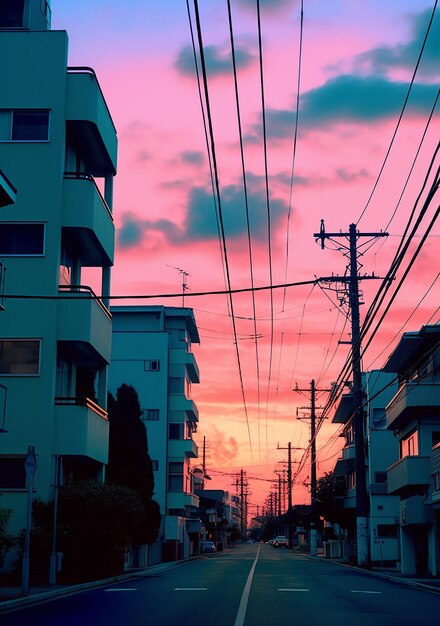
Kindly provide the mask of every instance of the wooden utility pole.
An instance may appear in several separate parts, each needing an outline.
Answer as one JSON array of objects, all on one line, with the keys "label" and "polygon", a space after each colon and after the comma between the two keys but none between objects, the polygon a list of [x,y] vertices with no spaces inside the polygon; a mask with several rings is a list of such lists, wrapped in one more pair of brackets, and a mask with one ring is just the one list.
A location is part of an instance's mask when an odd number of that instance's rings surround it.
[{"label": "wooden utility pole", "polygon": [[351,358],[353,377],[353,418],[355,446],[356,510],[357,547],[357,566],[366,567],[369,563],[368,514],[368,500],[367,496],[362,401],[361,360],[359,298],[359,284],[360,280],[379,279],[374,275],[359,275],[357,242],[361,237],[370,239],[389,236],[384,232],[369,232],[361,233],[356,230],[356,224],[350,224],[348,233],[340,232],[325,232],[324,220],[321,220],[320,233],[313,233],[316,240],[320,239],[322,249],[324,249],[326,239],[339,239],[344,238],[348,240],[348,245],[338,243],[341,249],[345,249],[344,253],[349,259],[349,276],[342,276],[320,277],[319,282],[335,283],[339,282],[348,285],[349,301],[351,316],[351,339],[352,353]]},{"label": "wooden utility pole", "polygon": [[289,549],[293,548],[292,547],[292,509],[293,505],[292,498],[292,461],[291,454],[292,450],[302,450],[302,448],[292,448],[291,443],[292,442],[288,442],[287,448],[279,447],[277,449],[288,449],[287,472],[287,478],[288,508],[287,512],[288,518],[288,539]]}]

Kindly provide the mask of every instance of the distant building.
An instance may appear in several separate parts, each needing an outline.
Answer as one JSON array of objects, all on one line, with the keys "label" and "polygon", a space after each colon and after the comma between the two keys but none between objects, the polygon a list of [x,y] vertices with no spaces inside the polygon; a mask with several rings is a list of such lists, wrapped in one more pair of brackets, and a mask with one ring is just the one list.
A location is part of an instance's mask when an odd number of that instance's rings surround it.
[{"label": "distant building", "polygon": [[[396,439],[386,426],[385,407],[397,389],[394,375],[378,370],[362,373],[362,387],[365,404],[364,413],[364,421],[366,481],[368,497],[369,543],[370,558],[373,564],[395,566],[399,559],[399,527],[398,523],[399,507],[398,498],[387,493],[387,468],[398,456],[398,447]],[[340,508],[339,525],[343,538],[343,553],[332,555],[354,558],[356,535],[356,500],[355,453],[353,415],[353,395],[348,393],[342,395],[332,422],[338,424],[344,424],[342,435],[345,441],[341,457],[337,462],[334,469],[336,493]]]},{"label": "distant building", "polygon": [[[86,478],[103,479],[108,456],[108,423],[106,411],[107,375],[111,345],[111,317],[103,294],[108,294],[114,247],[114,228],[112,214],[112,188],[116,167],[117,141],[115,127],[93,69],[67,67],[68,40],[66,31],[50,31],[50,6],[45,0],[0,2],[0,162],[19,191],[16,198],[11,198],[11,185],[3,175],[0,179],[0,196],[16,200],[15,204],[2,208],[0,218],[0,261],[7,266],[7,292],[25,297],[7,299],[5,311],[1,313],[0,352],[1,427],[0,442],[0,506],[13,509],[10,532],[17,532],[26,525],[25,457],[29,446],[35,446],[38,465],[34,481],[34,495],[44,501],[52,500],[56,461],[62,457],[64,477],[74,480]],[[83,268],[89,267],[101,270],[101,288],[96,296],[84,285]],[[102,193],[98,188],[95,178],[100,178]]]},{"label": "distant building", "polygon": [[439,576],[440,570],[440,324],[423,326],[418,332],[406,332],[385,365],[384,371],[397,373],[399,385],[397,392],[386,406],[386,424],[398,443],[398,460],[388,468],[388,493],[400,498],[400,529],[401,569],[403,574],[410,575],[414,574]]},{"label": "distant building", "polygon": [[111,308],[113,319],[113,339],[112,358],[109,379],[109,388],[114,394],[122,383],[132,385],[138,393],[147,432],[149,453],[153,463],[155,486],[154,499],[159,503],[164,522],[162,539],[165,543],[164,558],[181,558],[197,552],[200,534],[200,521],[198,515],[199,498],[195,491],[195,479],[191,459],[198,459],[198,448],[193,438],[199,418],[198,409],[191,396],[191,386],[200,382],[199,369],[191,345],[200,341],[192,309],[160,306],[117,306]]}]

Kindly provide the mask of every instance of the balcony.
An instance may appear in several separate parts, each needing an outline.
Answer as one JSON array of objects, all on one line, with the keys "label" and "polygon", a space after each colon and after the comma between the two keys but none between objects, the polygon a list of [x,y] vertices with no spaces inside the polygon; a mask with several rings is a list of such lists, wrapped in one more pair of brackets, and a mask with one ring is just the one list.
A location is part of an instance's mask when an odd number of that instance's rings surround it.
[{"label": "balcony", "polygon": [[98,267],[109,266],[113,264],[115,230],[111,213],[94,180],[90,175],[82,174],[65,173],[63,184],[62,219],[63,236],[79,254],[83,266],[92,267]]},{"label": "balcony", "polygon": [[83,363],[109,363],[111,356],[111,338],[112,330],[110,313],[89,287],[83,286],[59,286],[61,300],[57,304],[57,340],[61,342],[69,342],[71,351],[79,357]]},{"label": "balcony", "polygon": [[186,507],[199,507],[199,497],[194,494],[188,494],[181,492],[167,492],[167,505],[168,509],[183,509]]},{"label": "balcony", "polygon": [[108,462],[108,448],[109,424],[106,411],[87,398],[55,398],[54,417],[54,454],[84,456],[105,464]]},{"label": "balcony", "polygon": [[400,523],[402,526],[418,524],[425,524],[430,522],[430,509],[429,505],[426,505],[425,500],[423,496],[414,496],[400,501]]},{"label": "balcony", "polygon": [[342,454],[342,460],[346,460],[355,459],[355,447],[354,443],[344,447],[341,452]]},{"label": "balcony", "polygon": [[116,173],[117,145],[116,131],[108,108],[95,74],[91,68],[83,67],[70,67],[67,74],[67,111],[66,115],[68,140],[78,152],[85,162],[87,170],[95,176],[103,177],[107,175]]},{"label": "balcony", "polygon": [[198,409],[196,405],[192,400],[187,398],[183,395],[175,395],[171,394],[169,397],[169,411],[181,411],[185,413],[188,420],[192,422],[199,422],[199,413]]},{"label": "balcony", "polygon": [[181,458],[185,457],[194,458],[198,458],[198,447],[196,443],[191,439],[186,439],[180,440],[174,439],[170,439],[168,443],[168,456],[170,457]]},{"label": "balcony", "polygon": [[426,383],[410,382],[403,385],[387,406],[386,411],[387,427],[390,429],[398,429],[405,422],[415,417],[421,417],[423,412],[423,417],[440,417],[440,383]]},{"label": "balcony", "polygon": [[392,494],[399,495],[408,493],[418,488],[424,488],[429,486],[431,482],[431,458],[428,456],[406,456],[390,467],[387,472],[388,494]]},{"label": "balcony", "polygon": [[169,359],[170,363],[175,364],[183,364],[185,365],[190,379],[192,383],[200,383],[200,378],[198,365],[195,357],[193,353],[187,351],[182,349],[171,349],[169,352]]}]

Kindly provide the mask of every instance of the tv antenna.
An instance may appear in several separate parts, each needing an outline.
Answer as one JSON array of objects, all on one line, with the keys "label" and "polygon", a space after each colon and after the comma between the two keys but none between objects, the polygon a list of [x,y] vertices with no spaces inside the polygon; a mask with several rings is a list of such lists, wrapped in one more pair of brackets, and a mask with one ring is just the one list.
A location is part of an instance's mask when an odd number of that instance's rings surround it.
[{"label": "tv antenna", "polygon": [[189,288],[187,284],[187,277],[191,275],[190,274],[184,270],[178,267],[167,265],[167,267],[169,267],[178,271],[181,276],[182,282],[182,307],[184,307],[184,303],[185,291],[189,290]]}]

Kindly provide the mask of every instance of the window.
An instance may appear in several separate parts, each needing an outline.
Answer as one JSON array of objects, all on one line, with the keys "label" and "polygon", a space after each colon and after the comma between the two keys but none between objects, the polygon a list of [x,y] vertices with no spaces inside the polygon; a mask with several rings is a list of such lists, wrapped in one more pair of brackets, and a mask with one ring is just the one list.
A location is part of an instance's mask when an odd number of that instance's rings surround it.
[{"label": "window", "polygon": [[394,524],[378,524],[377,527],[377,537],[380,538],[394,538],[398,536],[398,529],[396,525]]},{"label": "window", "polygon": [[169,439],[178,440],[183,439],[183,426],[185,426],[181,423],[170,423],[169,426]]},{"label": "window", "polygon": [[15,457],[0,457],[0,489],[26,489],[26,473],[25,466],[26,456],[17,456]]},{"label": "window", "polygon": [[0,223],[0,256],[40,256],[44,255],[45,247],[45,223]]},{"label": "window", "polygon": [[433,474],[433,487],[436,492],[440,491],[440,472],[435,472],[437,473]]},{"label": "window", "polygon": [[183,463],[175,462],[169,462],[168,467],[168,491],[183,491]]},{"label": "window", "polygon": [[144,371],[159,371],[160,369],[160,361],[158,360],[145,360],[144,363]]},{"label": "window", "polygon": [[49,110],[2,110],[0,113],[0,141],[49,141]]},{"label": "window", "polygon": [[158,471],[159,467],[159,461],[157,460],[151,460],[152,466],[152,471]]},{"label": "window", "polygon": [[417,430],[408,435],[400,441],[400,458],[403,458],[407,456],[411,456],[418,455],[418,435]]},{"label": "window", "polygon": [[40,374],[40,340],[30,340],[4,339],[0,341],[0,375],[24,375],[35,376]]},{"label": "window", "polygon": [[25,0],[2,0],[2,9],[0,12],[0,28],[19,28],[23,27],[24,4]]},{"label": "window", "polygon": [[147,421],[158,421],[160,416],[159,411],[158,409],[143,409],[143,419]]}]

